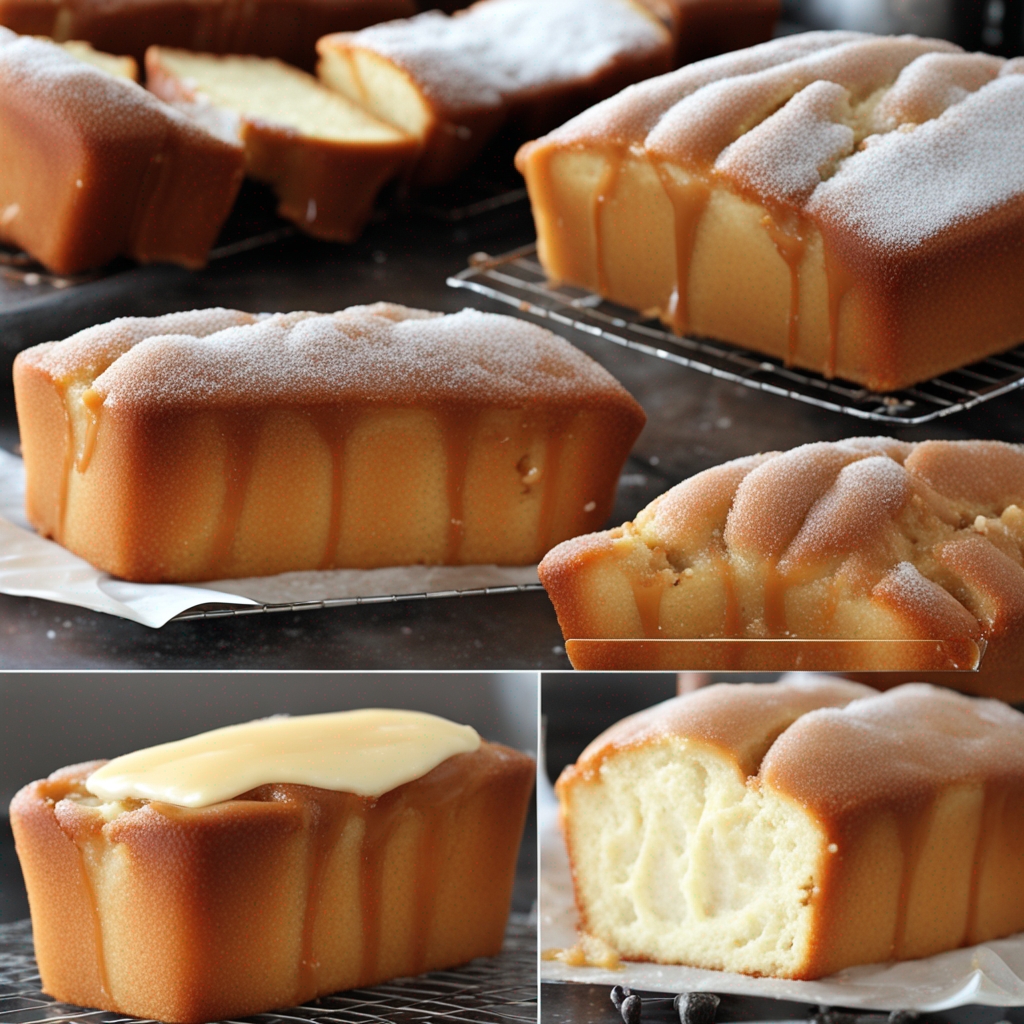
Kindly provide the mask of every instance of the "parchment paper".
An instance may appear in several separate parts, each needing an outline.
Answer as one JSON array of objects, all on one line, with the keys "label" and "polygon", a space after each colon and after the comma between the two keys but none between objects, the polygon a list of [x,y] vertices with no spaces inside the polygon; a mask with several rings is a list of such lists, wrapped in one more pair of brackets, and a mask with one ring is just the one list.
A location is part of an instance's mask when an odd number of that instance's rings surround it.
[{"label": "parchment paper", "polygon": [[[937,1011],[973,1003],[994,1006],[1024,1006],[1024,933],[1012,937],[913,961],[850,968],[828,978],[811,982],[749,977],[743,975],[683,967],[624,962],[624,970],[613,971],[587,967],[571,967],[556,961],[541,961],[541,980],[629,986],[636,989],[672,993],[701,991],[777,998],[853,1009]],[[540,950],[571,947],[576,941],[577,916],[573,900],[569,864],[557,818],[557,807],[551,785],[543,775],[539,789],[541,861],[540,909]]]},{"label": "parchment paper", "polygon": [[217,581],[185,586],[128,583],[108,575],[55,543],[37,535],[24,518],[24,466],[21,459],[0,448],[0,592],[17,596],[30,596],[117,615],[151,627],[160,627],[185,610],[208,604],[243,606],[390,596],[413,596],[538,583],[536,567],[462,566],[414,566],[366,570],[343,570],[287,573],[276,576]]}]

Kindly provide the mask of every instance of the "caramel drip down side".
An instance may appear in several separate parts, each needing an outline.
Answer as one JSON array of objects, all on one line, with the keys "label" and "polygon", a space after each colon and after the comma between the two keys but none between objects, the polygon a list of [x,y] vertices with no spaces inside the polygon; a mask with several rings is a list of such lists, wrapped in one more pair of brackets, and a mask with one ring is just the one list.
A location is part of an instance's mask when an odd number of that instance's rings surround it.
[{"label": "caramel drip down side", "polygon": [[660,620],[661,605],[669,579],[668,573],[658,573],[650,580],[632,580],[632,589],[641,623],[643,635],[646,639],[658,639],[661,633]]},{"label": "caramel drip down side", "polygon": [[679,335],[685,334],[689,324],[688,292],[692,260],[698,227],[711,195],[711,190],[705,182],[692,178],[686,182],[676,181],[668,167],[657,162],[655,167],[666,195],[673,207],[676,281],[674,290],[670,298],[667,312],[672,330]]},{"label": "caramel drip down side", "polygon": [[788,634],[785,607],[786,584],[783,576],[777,568],[777,559],[773,558],[767,563],[764,584],[763,602],[764,608],[764,623],[768,636],[773,638],[784,637]]},{"label": "caramel drip down side", "polygon": [[909,809],[897,809],[896,820],[902,856],[900,885],[890,958],[894,960],[904,959],[903,950],[905,945],[910,893],[910,889],[917,874],[934,813],[935,805],[934,799],[921,807]]},{"label": "caramel drip down side", "polygon": [[84,848],[76,843],[81,871],[81,877],[93,923],[97,970],[102,995],[108,999],[112,999],[104,948],[102,923],[99,911],[96,893],[89,872]]},{"label": "caramel drip down side", "polygon": [[381,919],[383,908],[383,881],[386,850],[398,823],[403,805],[401,801],[385,798],[363,801],[364,830],[361,853],[360,889],[362,946],[362,953],[358,984],[354,987],[373,983],[378,977],[381,947]]},{"label": "caramel drip down side", "polygon": [[538,550],[542,555],[554,545],[555,540],[552,536],[552,530],[557,512],[557,502],[559,495],[559,476],[564,450],[564,445],[566,433],[575,415],[575,410],[566,408],[551,411],[548,416],[544,467],[540,507],[538,515],[536,541]]},{"label": "caramel drip down side", "polygon": [[346,456],[346,444],[360,413],[351,407],[322,407],[312,411],[310,415],[314,427],[330,452],[332,468],[331,495],[327,535],[319,569],[325,570],[334,569],[340,540],[344,489],[344,475]]},{"label": "caramel drip down side", "polygon": [[103,398],[95,390],[90,389],[82,394],[82,401],[88,415],[88,423],[82,451],[77,460],[76,467],[78,472],[83,473],[88,469],[95,449],[96,440],[103,403]]},{"label": "caramel drip down side", "polygon": [[723,637],[728,638],[739,638],[743,632],[743,626],[733,566],[727,555],[719,550],[712,555],[713,562],[722,582],[724,602],[724,626]]},{"label": "caramel drip down side", "polygon": [[[799,342],[800,289],[800,268],[806,248],[806,240],[800,232],[787,230],[781,226],[778,220],[769,214],[762,219],[762,223],[780,255],[787,265],[790,276],[790,300],[786,356],[785,361],[786,367],[794,365]],[[830,357],[831,369],[826,368],[826,376],[831,376],[834,372],[834,359]]]},{"label": "caramel drip down side", "polygon": [[65,534],[65,521],[67,509],[70,477],[75,465],[74,437],[70,413],[67,406],[66,389],[62,383],[54,382],[60,395],[65,421],[65,447],[59,493],[54,539],[59,543],[63,543]]},{"label": "caramel drip down side", "polygon": [[358,801],[357,797],[346,794],[336,807],[326,808],[318,803],[313,803],[312,820],[309,824],[310,836],[307,855],[306,903],[303,920],[297,986],[294,1002],[298,1005],[318,990],[317,971],[319,964],[314,957],[314,937],[321,901],[324,878],[329,860],[336,848],[349,816],[348,807]]},{"label": "caramel drip down side", "polygon": [[421,816],[420,836],[417,853],[417,871],[410,941],[410,962],[415,973],[421,973],[427,969],[430,932],[434,917],[436,896],[438,891],[441,860],[440,838],[445,832],[442,810],[437,805],[424,807]]},{"label": "caramel drip down side", "polygon": [[226,446],[224,468],[225,494],[211,549],[207,570],[212,578],[228,574],[230,556],[244,504],[260,434],[261,415],[226,411],[219,417]]},{"label": "caramel drip down side", "polygon": [[961,945],[971,945],[984,939],[977,936],[980,892],[980,879],[985,859],[988,841],[1000,834],[1001,822],[1004,815],[1009,791],[1007,787],[990,784],[985,787],[984,799],[978,834],[972,861],[967,917]]},{"label": "caramel drip down side", "polygon": [[480,410],[474,407],[451,407],[437,414],[441,424],[445,458],[446,474],[445,481],[448,517],[444,564],[458,564],[465,533],[465,495],[469,458]]},{"label": "caramel drip down side", "polygon": [[614,193],[620,175],[623,159],[622,155],[616,151],[608,151],[605,155],[606,165],[600,177],[593,197],[591,214],[594,239],[595,267],[598,292],[605,297],[609,294],[609,286],[604,259],[604,250],[602,238],[602,222],[604,205]]},{"label": "caramel drip down side", "polygon": [[823,244],[824,264],[827,280],[829,312],[829,346],[824,376],[830,379],[836,376],[838,358],[838,346],[841,306],[844,299],[855,283],[852,275],[843,263],[831,253],[828,244],[825,240]]}]

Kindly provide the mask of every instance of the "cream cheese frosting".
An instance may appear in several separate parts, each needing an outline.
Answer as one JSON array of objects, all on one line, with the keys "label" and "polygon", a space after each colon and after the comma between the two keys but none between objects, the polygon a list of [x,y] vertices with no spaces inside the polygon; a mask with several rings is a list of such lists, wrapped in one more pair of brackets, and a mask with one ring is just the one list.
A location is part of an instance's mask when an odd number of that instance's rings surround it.
[{"label": "cream cheese frosting", "polygon": [[109,802],[129,798],[161,801],[188,808],[200,808],[231,799],[259,786],[274,783],[294,783],[375,798],[425,775],[454,754],[475,752],[482,742],[474,729],[428,713],[391,709],[364,709],[295,717],[281,716],[225,727],[180,740],[136,751],[109,761],[90,776],[85,785],[93,795]]}]

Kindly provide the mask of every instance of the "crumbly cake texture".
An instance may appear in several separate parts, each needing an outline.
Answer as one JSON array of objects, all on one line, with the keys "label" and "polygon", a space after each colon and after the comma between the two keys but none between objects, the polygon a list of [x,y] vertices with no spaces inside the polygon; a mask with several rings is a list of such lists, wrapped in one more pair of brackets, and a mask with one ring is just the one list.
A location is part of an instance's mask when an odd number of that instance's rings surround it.
[{"label": "crumbly cake texture", "polygon": [[772,684],[720,684],[665,702],[620,722],[594,741],[556,784],[582,926],[629,959],[811,980],[856,964],[917,958],[1011,934],[1024,928],[1024,897],[1019,882],[1024,866],[1024,716],[1001,702],[971,698],[925,684],[908,684],[881,694],[855,683],[796,675]]},{"label": "crumbly cake texture", "polygon": [[675,330],[720,338],[816,371],[856,381],[878,391],[897,389],[1009,348],[1024,339],[1024,301],[1016,284],[1024,270],[1024,81],[1020,62],[965,52],[944,41],[837,33],[796,35],[699,63],[627,90],[521,150],[516,163],[527,179],[537,227],[540,258],[551,278],[587,287],[627,306],[654,313]]},{"label": "crumbly cake texture", "polygon": [[950,675],[950,685],[1013,700],[1024,696],[1024,447],[989,441],[931,441],[913,444],[883,438],[858,438],[741,458],[700,473],[659,496],[632,521],[616,529],[571,540],[550,551],[539,568],[566,638],[687,638],[984,639],[988,645],[980,672]]},{"label": "crumbly cake texture", "polygon": [[0,241],[22,248],[55,273],[70,274],[101,266],[120,254],[145,262],[168,261],[191,267],[202,266],[232,205],[244,174],[242,146],[211,134],[133,82],[104,72],[52,43],[17,35],[0,27],[0,218]]},{"label": "crumbly cake texture", "polygon": [[419,185],[440,184],[463,170],[502,126],[514,121],[521,138],[547,129],[635,81],[667,71],[672,65],[673,37],[667,25],[642,3],[626,0],[483,0],[452,16],[435,11],[353,32],[328,36],[318,42],[319,73],[325,83],[421,140],[422,150],[414,176]]},{"label": "crumbly cake texture", "polygon": [[420,564],[531,564],[557,542],[601,525],[611,510],[619,472],[645,419],[641,408],[602,367],[552,333],[518,319],[468,310],[444,317],[387,303],[327,315],[305,312],[260,317],[228,310],[205,310],[151,319],[122,319],[19,354],[14,367],[15,388],[27,480],[26,514],[39,531],[116,576],[150,582],[244,577],[307,569]]},{"label": "crumbly cake texture", "polygon": [[51,36],[59,41],[84,40],[109,53],[131,55],[141,64],[148,46],[161,45],[205,52],[250,54],[277,58],[310,71],[314,64],[316,39],[330,32],[357,30],[377,22],[412,16],[418,8],[414,0],[250,0],[244,4],[234,0],[125,0],[116,4],[103,0],[0,0],[0,23],[19,33]]},{"label": "crumbly cake texture", "polygon": [[509,909],[517,853],[534,778],[534,761],[517,751],[485,742],[476,752],[455,755],[424,776],[375,799],[299,785],[266,785],[226,802],[196,810],[137,799],[104,803],[87,792],[84,781],[103,761],[67,768],[21,790],[11,805],[11,820],[28,890],[36,953],[45,993],[63,1001],[178,1024],[230,1019],[304,1002],[319,995],[459,964],[500,952]]},{"label": "crumbly cake texture", "polygon": [[279,200],[278,212],[308,233],[324,239],[349,242],[358,237],[370,216],[379,190],[413,161],[419,148],[414,138],[369,114],[339,94],[322,86],[313,76],[276,60],[244,56],[214,56],[151,46],[146,55],[147,87],[189,116],[245,144],[247,174],[274,187]]}]

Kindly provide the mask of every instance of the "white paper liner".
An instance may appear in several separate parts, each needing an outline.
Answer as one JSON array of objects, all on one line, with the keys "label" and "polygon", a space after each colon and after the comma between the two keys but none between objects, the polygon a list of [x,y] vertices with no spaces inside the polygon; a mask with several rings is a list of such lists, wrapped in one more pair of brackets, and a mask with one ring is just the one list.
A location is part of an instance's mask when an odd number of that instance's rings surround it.
[{"label": "white paper liner", "polygon": [[101,571],[59,545],[36,534],[24,518],[24,466],[21,459],[0,448],[0,593],[40,598],[116,615],[152,627],[159,627],[186,610],[208,604],[251,606],[355,599],[398,595],[425,595],[539,583],[535,567],[463,566],[413,566],[366,570],[342,570],[286,573],[276,576],[214,581],[192,585],[140,584],[126,582]]},{"label": "white paper liner", "polygon": [[[1011,937],[918,960],[849,968],[825,979],[811,982],[749,977],[732,973],[644,963],[624,963],[624,970],[569,966],[557,961],[541,961],[541,981],[616,985],[674,994],[691,991],[767,997],[853,1009],[938,1011],[968,1004],[1015,1007],[1024,1004],[1024,933]],[[541,856],[540,913],[540,949],[565,948],[577,942],[577,915],[573,900],[569,864],[557,818],[557,807],[551,786],[543,772],[538,792]]]}]

